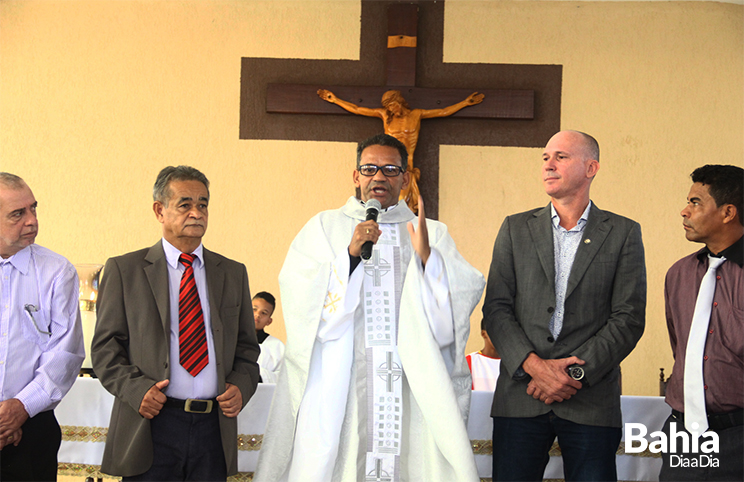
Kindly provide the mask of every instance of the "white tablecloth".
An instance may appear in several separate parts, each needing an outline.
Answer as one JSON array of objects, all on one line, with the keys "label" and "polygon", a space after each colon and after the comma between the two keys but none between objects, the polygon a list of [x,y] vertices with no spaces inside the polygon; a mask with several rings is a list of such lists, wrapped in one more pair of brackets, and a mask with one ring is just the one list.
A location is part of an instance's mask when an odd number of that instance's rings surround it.
[{"label": "white tablecloth", "polygon": [[[59,463],[90,465],[100,466],[113,398],[100,384],[97,379],[82,377],[77,379],[73,387],[54,412],[63,430],[63,439],[59,454]],[[238,432],[241,439],[238,462],[240,472],[254,472],[259,452],[252,447],[261,441],[275,386],[270,384],[259,384],[257,391],[238,417]],[[492,421],[490,417],[490,410],[493,393],[487,392],[473,392],[468,429],[469,435],[475,446],[475,456],[480,476],[487,478],[491,476],[491,458],[490,441],[492,437]],[[660,429],[670,410],[661,397],[622,396],[622,408],[625,422],[644,423],[649,433]],[[618,477],[620,481],[656,481],[661,464],[661,458],[635,455],[617,455]],[[561,457],[552,456],[545,474],[545,479],[563,479]]]}]

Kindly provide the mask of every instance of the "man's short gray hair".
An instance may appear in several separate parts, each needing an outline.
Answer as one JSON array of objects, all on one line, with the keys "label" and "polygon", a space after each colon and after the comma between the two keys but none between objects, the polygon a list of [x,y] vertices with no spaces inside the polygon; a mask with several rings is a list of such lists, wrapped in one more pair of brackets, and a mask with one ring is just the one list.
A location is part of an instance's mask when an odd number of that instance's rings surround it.
[{"label": "man's short gray hair", "polygon": [[584,143],[586,160],[592,159],[599,162],[599,147],[598,143],[596,139],[590,135],[580,131],[572,131],[582,136]]},{"label": "man's short gray hair", "polygon": [[13,189],[20,189],[27,185],[24,180],[20,177],[14,174],[9,173],[5,172],[0,172],[0,184],[8,188]]},{"label": "man's short gray hair", "polygon": [[200,181],[206,188],[209,197],[209,182],[206,176],[198,170],[189,166],[180,165],[176,167],[170,166],[163,168],[158,175],[153,188],[153,198],[155,202],[160,202],[166,206],[171,196],[170,187],[170,183],[174,181]]}]

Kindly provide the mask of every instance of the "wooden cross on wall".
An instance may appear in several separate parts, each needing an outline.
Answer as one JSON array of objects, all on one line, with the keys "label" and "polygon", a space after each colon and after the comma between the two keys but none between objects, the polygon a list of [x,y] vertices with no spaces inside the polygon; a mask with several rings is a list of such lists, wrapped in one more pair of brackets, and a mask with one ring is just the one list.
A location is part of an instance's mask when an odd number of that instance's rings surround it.
[{"label": "wooden cross on wall", "polygon": [[[461,64],[442,62],[444,1],[392,2],[393,8],[404,11],[392,13],[393,21],[388,23],[388,3],[363,0],[360,61],[242,58],[240,139],[316,140],[358,142],[383,130],[380,119],[355,116],[320,99],[315,92],[320,88],[327,88],[342,98],[366,107],[379,107],[382,93],[393,88],[400,89],[412,108],[438,108],[457,103],[475,90],[487,95],[482,104],[465,108],[452,117],[423,121],[414,163],[423,171],[419,185],[426,204],[427,217],[438,219],[439,146],[443,144],[543,147],[550,136],[560,129],[560,102],[562,69],[560,65]],[[388,39],[397,35],[415,38],[416,48],[388,48]]]}]

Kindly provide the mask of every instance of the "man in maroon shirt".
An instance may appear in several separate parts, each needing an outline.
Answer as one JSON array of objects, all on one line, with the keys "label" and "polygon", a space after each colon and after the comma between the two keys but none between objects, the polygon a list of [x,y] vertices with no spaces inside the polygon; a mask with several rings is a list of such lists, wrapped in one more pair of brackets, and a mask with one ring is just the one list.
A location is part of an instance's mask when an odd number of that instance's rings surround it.
[{"label": "man in maroon shirt", "polygon": [[[670,450],[662,452],[662,467],[659,480],[744,480],[744,319],[744,271],[742,267],[744,255],[744,169],[728,165],[706,165],[695,170],[691,175],[693,183],[688,196],[687,206],[681,211],[687,240],[706,244],[702,249],[676,262],[667,273],[665,287],[666,317],[675,363],[666,393],[666,401],[673,409],[663,428]],[[704,348],[694,362],[702,364],[702,382],[708,426],[707,432],[698,439],[685,430],[685,364],[693,362],[688,346],[690,332],[702,279],[712,259],[724,257],[725,261],[715,270],[715,286],[707,329]],[[693,411],[688,404],[688,414]]]}]

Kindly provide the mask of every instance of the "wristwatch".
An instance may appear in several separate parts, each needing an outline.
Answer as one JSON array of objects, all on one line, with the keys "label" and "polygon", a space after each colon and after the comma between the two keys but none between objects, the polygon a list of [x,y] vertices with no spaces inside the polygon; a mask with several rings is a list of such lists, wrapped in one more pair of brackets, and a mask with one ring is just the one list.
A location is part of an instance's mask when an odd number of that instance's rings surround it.
[{"label": "wristwatch", "polygon": [[575,380],[580,381],[584,380],[583,379],[585,374],[583,369],[581,366],[577,365],[572,365],[568,367],[568,372],[569,376]]}]

